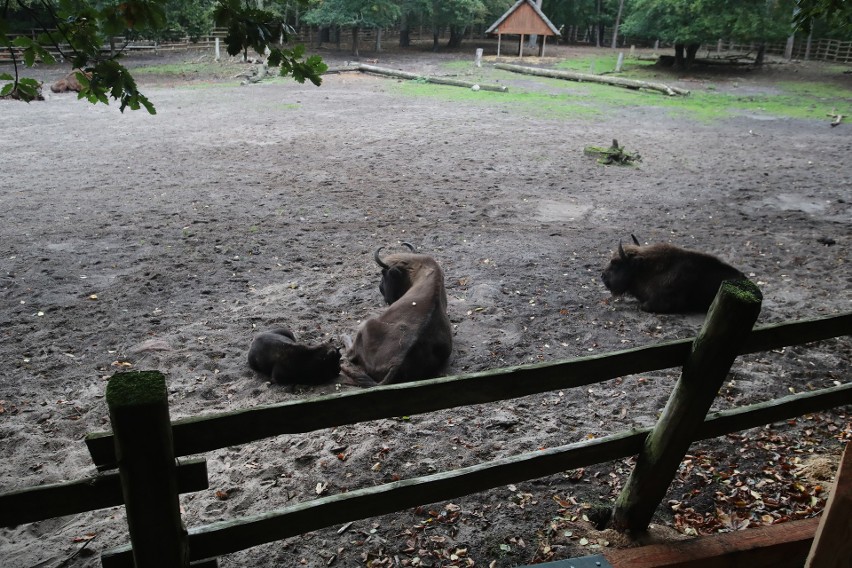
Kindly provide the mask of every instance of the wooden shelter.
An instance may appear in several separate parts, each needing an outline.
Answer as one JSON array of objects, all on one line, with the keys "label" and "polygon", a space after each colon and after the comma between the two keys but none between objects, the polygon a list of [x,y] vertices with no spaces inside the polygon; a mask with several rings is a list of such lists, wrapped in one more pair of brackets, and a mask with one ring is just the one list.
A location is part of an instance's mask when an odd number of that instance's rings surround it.
[{"label": "wooden shelter", "polygon": [[561,36],[560,32],[543,13],[533,0],[519,0],[485,32],[488,34],[497,34],[498,38],[497,56],[500,56],[501,39],[503,34],[520,35],[519,52],[519,57],[523,57],[523,50],[524,36],[535,34],[541,36],[542,40],[539,49],[539,57],[544,56],[546,38],[550,36]]}]

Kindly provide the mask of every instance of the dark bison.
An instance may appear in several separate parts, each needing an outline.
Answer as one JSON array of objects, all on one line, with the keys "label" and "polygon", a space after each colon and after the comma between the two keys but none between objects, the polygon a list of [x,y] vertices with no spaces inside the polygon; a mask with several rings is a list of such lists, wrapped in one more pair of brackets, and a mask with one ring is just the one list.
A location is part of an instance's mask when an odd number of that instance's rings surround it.
[{"label": "dark bison", "polygon": [[329,343],[311,346],[297,342],[292,331],[286,328],[278,328],[258,334],[254,339],[249,350],[248,359],[249,366],[256,372],[270,377],[278,384],[320,384],[329,382],[339,375],[341,354],[338,349]]},{"label": "dark bison", "polygon": [[374,253],[374,259],[382,269],[380,292],[389,306],[382,315],[363,321],[354,339],[344,338],[346,345],[346,360],[342,368],[343,372],[361,386],[373,386],[377,384],[389,384],[436,377],[445,370],[452,352],[452,331],[447,312],[447,297],[444,285],[444,274],[436,260],[430,256],[416,253],[413,247],[405,243],[411,252],[392,254],[383,259],[379,255],[381,248]]},{"label": "dark bison", "polygon": [[635,244],[623,246],[619,241],[618,251],[601,275],[604,285],[616,296],[627,294],[637,298],[642,311],[661,313],[675,313],[706,312],[716,295],[723,280],[746,279],[742,272],[713,256],[663,243],[641,246],[635,236],[631,235]]}]

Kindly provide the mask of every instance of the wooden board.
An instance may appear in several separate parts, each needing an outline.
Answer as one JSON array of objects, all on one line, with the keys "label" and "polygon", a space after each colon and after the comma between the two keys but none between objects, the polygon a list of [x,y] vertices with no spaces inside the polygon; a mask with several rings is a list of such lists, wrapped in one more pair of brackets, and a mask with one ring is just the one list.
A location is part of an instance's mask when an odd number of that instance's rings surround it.
[{"label": "wooden board", "polygon": [[819,523],[819,518],[802,520],[687,540],[611,551],[603,554],[614,568],[802,568]]},{"label": "wooden board", "polygon": [[852,565],[852,453],[847,442],[835,479],[835,487],[828,500],[813,544],[807,559],[806,568],[847,568]]}]

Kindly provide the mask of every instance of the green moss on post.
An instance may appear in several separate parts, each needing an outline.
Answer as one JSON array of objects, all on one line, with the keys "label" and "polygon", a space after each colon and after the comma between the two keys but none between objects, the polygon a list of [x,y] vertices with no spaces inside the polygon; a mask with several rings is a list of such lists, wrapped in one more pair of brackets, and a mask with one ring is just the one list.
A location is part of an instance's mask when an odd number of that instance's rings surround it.
[{"label": "green moss on post", "polygon": [[167,393],[164,376],[158,371],[139,371],[135,372],[117,373],[111,378],[107,386],[106,399],[109,408],[130,407],[140,405],[160,405],[165,399],[167,402]]},{"label": "green moss on post", "polygon": [[115,446],[134,560],[135,568],[158,568],[165,566],[179,568],[188,566],[188,544],[187,533],[180,516],[177,483],[177,470],[174,454],[165,378],[159,371],[121,373],[114,375],[107,386],[106,397],[115,439]]}]

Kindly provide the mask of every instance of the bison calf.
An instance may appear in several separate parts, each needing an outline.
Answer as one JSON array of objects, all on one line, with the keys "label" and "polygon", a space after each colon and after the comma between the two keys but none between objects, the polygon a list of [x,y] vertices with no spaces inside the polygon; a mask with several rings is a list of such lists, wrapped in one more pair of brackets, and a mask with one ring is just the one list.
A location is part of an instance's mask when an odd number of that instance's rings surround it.
[{"label": "bison calf", "polygon": [[361,386],[372,386],[376,384],[388,384],[436,377],[446,368],[452,352],[452,331],[447,312],[447,297],[444,285],[444,274],[437,261],[430,256],[415,253],[412,246],[405,244],[412,252],[392,254],[383,259],[379,256],[380,248],[373,257],[383,270],[379,289],[389,307],[381,315],[364,321],[359,328],[354,341],[344,338],[347,343],[346,360],[342,371]]},{"label": "bison calf", "polygon": [[742,272],[713,256],[663,243],[643,246],[631,235],[635,244],[623,246],[619,241],[618,251],[601,275],[604,285],[616,296],[627,294],[637,298],[642,311],[661,313],[675,313],[706,312],[716,295],[723,280],[746,279]]},{"label": "bison calf", "polygon": [[257,334],[251,345],[248,356],[249,366],[256,372],[271,377],[274,382],[281,384],[320,384],[329,382],[339,375],[341,355],[337,348],[328,343],[311,346],[297,342],[291,330],[284,328],[279,328]]}]

